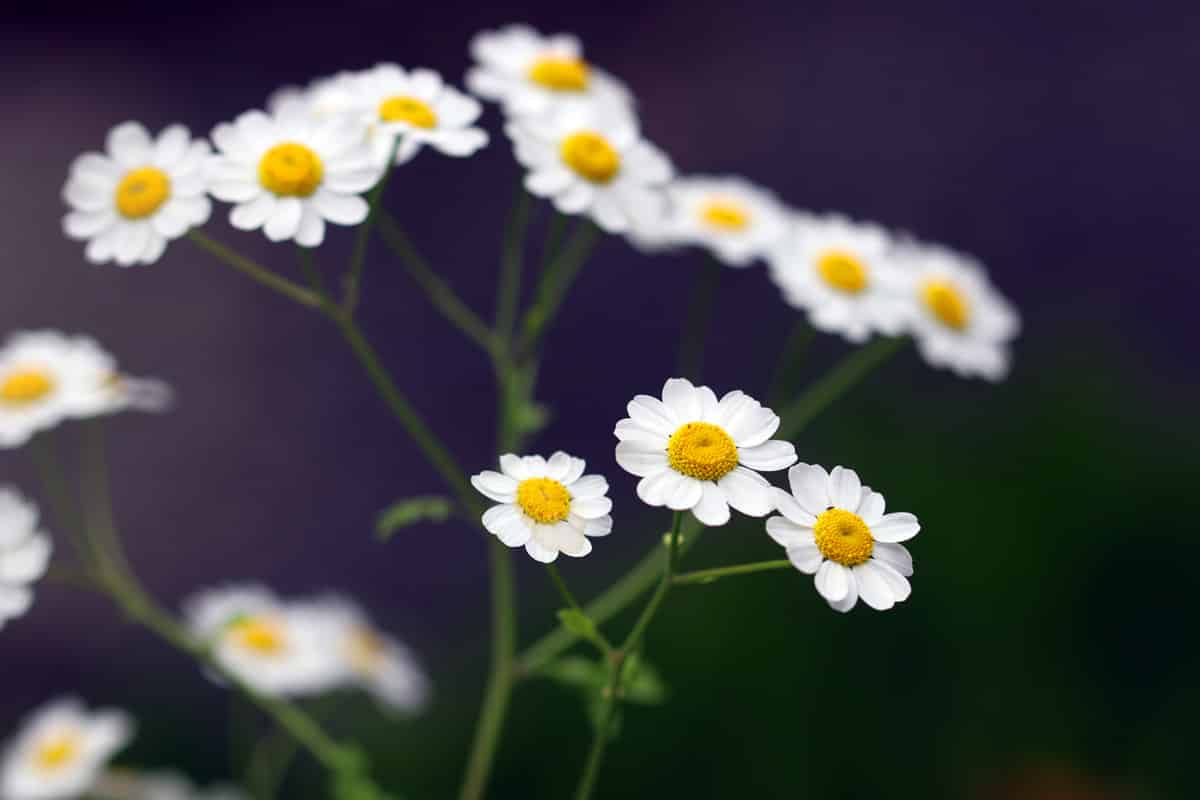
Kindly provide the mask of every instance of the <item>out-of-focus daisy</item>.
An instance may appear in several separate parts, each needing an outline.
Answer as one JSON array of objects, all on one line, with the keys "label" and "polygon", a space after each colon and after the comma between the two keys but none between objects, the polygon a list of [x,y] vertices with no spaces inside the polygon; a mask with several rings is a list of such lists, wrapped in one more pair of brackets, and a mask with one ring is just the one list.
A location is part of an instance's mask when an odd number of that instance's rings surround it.
[{"label": "out-of-focus daisy", "polygon": [[36,506],[11,487],[0,485],[0,629],[8,619],[22,616],[32,603],[32,584],[44,575],[51,555],[52,547],[50,538],[38,528],[38,511]]},{"label": "out-of-focus daisy", "polygon": [[239,116],[234,122],[216,125],[211,136],[220,153],[209,163],[208,190],[218,199],[235,204],[228,218],[234,227],[245,230],[261,229],[271,241],[295,240],[300,245],[313,248],[323,242],[326,222],[342,225],[358,225],[368,216],[368,203],[359,195],[372,187],[380,177],[383,169],[373,162],[364,124],[354,116],[338,115],[323,120],[310,115],[300,105],[284,104],[275,116],[252,110]]},{"label": "out-of-focus daisy", "polygon": [[774,247],[787,229],[785,212],[773,194],[740,178],[690,176],[676,179],[666,187],[666,200],[660,217],[638,220],[632,231],[634,243],[652,249],[685,245],[697,245],[707,248],[724,264],[735,267],[747,267]]},{"label": "out-of-focus daisy", "polygon": [[771,251],[769,256],[770,274],[790,305],[807,312],[810,323],[818,330],[840,334],[852,342],[861,343],[874,333],[893,336],[901,332],[906,314],[903,300],[899,296],[901,282],[890,235],[876,225],[857,223],[836,215],[820,216],[796,215],[788,232]]},{"label": "out-of-focus daisy", "polygon": [[167,771],[155,772],[143,772],[120,768],[113,768],[104,773],[90,790],[89,797],[99,800],[245,800],[247,794],[233,787],[219,785],[202,790],[195,787],[190,780],[181,774]]},{"label": "out-of-focus daisy", "polygon": [[622,112],[610,112],[598,106],[584,106],[566,110],[553,116],[509,121],[505,129],[514,144],[516,159],[528,170],[524,185],[533,194],[551,199],[560,212],[571,214],[588,213],[606,232],[617,233],[628,230],[640,219],[652,219],[661,213],[663,200],[660,189],[673,176],[671,164],[664,154],[640,136],[635,118]]},{"label": "out-of-focus daisy", "polygon": [[132,736],[133,723],[127,714],[114,710],[87,711],[79,701],[72,699],[54,701],[34,712],[24,723],[8,746],[0,776],[0,796],[8,800],[58,800],[80,796],[88,791],[114,754],[126,745]]},{"label": "out-of-focus daisy", "polygon": [[207,141],[191,138],[187,129],[179,124],[167,127],[153,140],[141,123],[127,122],[113,128],[108,134],[105,154],[92,152],[81,154],[72,164],[62,195],[71,210],[63,219],[63,229],[70,238],[89,241],[84,255],[92,264],[114,261],[122,267],[153,263],[160,258],[169,240],[182,236],[190,228],[205,223],[210,215],[211,204],[205,193],[204,167],[210,151]]},{"label": "out-of-focus daisy", "polygon": [[185,612],[193,635],[212,646],[214,658],[221,666],[261,692],[276,695],[304,695],[318,693],[334,688],[343,678],[343,664],[335,648],[330,647],[324,618],[309,607],[285,605],[264,588],[256,586],[235,586],[201,592],[186,603]]},{"label": "out-of-focus daisy", "polygon": [[327,119],[350,113],[354,107],[354,93],[351,86],[358,73],[344,71],[315,79],[306,87],[290,86],[282,87],[271,94],[267,100],[267,111],[273,115],[289,114],[294,109],[318,119]]},{"label": "out-of-focus daisy", "polygon": [[629,416],[616,424],[616,461],[627,471],[642,478],[637,487],[638,496],[649,505],[690,511],[706,526],[721,526],[730,520],[730,507],[751,516],[764,517],[776,508],[770,484],[757,472],[785,469],[797,460],[792,443],[770,439],[781,423],[778,416],[741,391],[730,391],[719,400],[708,386],[695,386],[686,379],[674,378],[665,382],[661,399],[639,394],[627,405]]},{"label": "out-of-focus daisy", "polygon": [[73,337],[54,331],[15,332],[0,348],[0,447],[15,447],[24,444],[34,433],[54,426],[65,419],[90,417],[126,409],[161,410],[169,400],[169,391],[164,384],[151,380],[127,378],[118,372],[115,360],[92,339],[80,336]]},{"label": "out-of-focus daisy", "polygon": [[485,471],[471,477],[471,483],[478,491],[499,504],[488,509],[481,517],[485,528],[509,547],[524,547],[531,558],[544,563],[554,562],[560,552],[573,557],[581,557],[591,553],[592,547],[588,537],[607,536],[612,530],[611,501],[607,496],[608,482],[601,475],[584,475],[585,461],[559,451],[548,459],[538,456],[501,455],[499,461],[501,472]]},{"label": "out-of-focus daisy", "polygon": [[926,361],[937,367],[947,368],[964,377],[979,376],[995,381],[1003,378],[1009,369],[1009,343],[1019,331],[1019,316],[1009,302],[992,286],[983,267],[970,257],[940,246],[909,242],[899,248],[898,253],[906,269],[902,271],[909,315],[909,326]]},{"label": "out-of-focus daisy", "polygon": [[775,489],[777,506],[782,515],[769,518],[766,525],[767,534],[786,549],[789,560],[802,572],[815,575],[816,589],[832,608],[843,613],[853,608],[859,598],[872,608],[885,610],[908,598],[911,588],[907,578],[913,572],[911,555],[900,543],[913,537],[921,530],[916,517],[908,512],[885,513],[884,496],[862,485],[856,472],[838,466],[828,473],[822,467],[800,463],[788,471],[791,492]]},{"label": "out-of-focus daisy", "polygon": [[539,115],[572,105],[584,103],[621,108],[632,103],[628,90],[612,76],[585,61],[579,39],[567,34],[544,36],[527,25],[513,24],[497,30],[478,33],[470,44],[472,57],[479,63],[468,72],[466,81],[470,91],[484,98],[502,103],[507,113],[520,116]]}]

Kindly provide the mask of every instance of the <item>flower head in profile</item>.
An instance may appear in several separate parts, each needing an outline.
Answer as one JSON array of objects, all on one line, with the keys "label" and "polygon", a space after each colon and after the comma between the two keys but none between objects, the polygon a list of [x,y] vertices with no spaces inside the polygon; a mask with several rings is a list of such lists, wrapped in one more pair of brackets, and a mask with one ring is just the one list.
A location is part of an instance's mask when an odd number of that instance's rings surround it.
[{"label": "flower head in profile", "polygon": [[769,518],[766,525],[767,534],[785,548],[789,559],[798,570],[815,576],[816,590],[836,611],[847,612],[861,599],[873,609],[885,610],[908,598],[911,588],[907,578],[913,574],[912,556],[901,543],[913,537],[921,530],[916,517],[908,512],[885,513],[885,497],[862,484],[856,472],[839,466],[827,473],[822,467],[800,463],[788,470],[790,493],[777,489],[777,506],[782,515]]},{"label": "flower head in profile", "polygon": [[896,335],[902,331],[906,315],[904,303],[900,297],[900,280],[891,237],[884,229],[872,224],[857,223],[836,215],[820,216],[796,215],[788,232],[772,250],[769,258],[770,274],[790,305],[807,313],[810,324],[820,331],[840,334],[853,343],[863,343],[871,334]]},{"label": "flower head in profile", "polygon": [[484,471],[471,477],[471,483],[480,492],[498,504],[488,509],[482,516],[483,526],[509,547],[524,547],[531,558],[544,563],[554,562],[560,552],[573,557],[581,557],[591,553],[592,545],[588,538],[606,536],[612,530],[611,501],[607,496],[608,484],[604,476],[584,475],[585,461],[560,451],[550,457],[505,455],[499,456],[500,472]]},{"label": "flower head in profile", "polygon": [[719,400],[708,386],[695,386],[686,379],[672,378],[665,383],[661,399],[639,394],[627,405],[629,416],[616,424],[616,461],[627,471],[642,478],[637,487],[638,497],[651,506],[666,506],[676,511],[690,510],[701,523],[709,527],[723,525],[730,520],[730,507],[750,516],[764,517],[776,508],[771,486],[758,472],[785,469],[797,460],[792,443],[770,439],[781,423],[778,416],[741,391],[730,391]]},{"label": "flower head in profile", "polygon": [[632,101],[628,90],[612,76],[588,63],[584,58],[580,41],[570,34],[543,35],[527,25],[512,24],[498,30],[478,33],[472,40],[469,50],[478,64],[468,72],[466,82],[470,91],[486,99],[500,102],[508,114],[518,116],[541,115],[578,104],[596,104],[616,108],[629,107]]},{"label": "flower head in profile", "polygon": [[23,724],[9,744],[0,771],[0,796],[8,800],[54,800],[76,797],[87,793],[114,754],[125,746],[132,736],[133,722],[124,712],[107,709],[90,712],[76,699],[62,699],[36,710]]},{"label": "flower head in profile", "polygon": [[63,220],[63,231],[71,238],[88,242],[84,256],[92,263],[114,262],[123,267],[153,263],[161,257],[168,242],[183,235],[189,229],[207,222],[212,206],[205,193],[204,167],[210,152],[208,142],[191,138],[187,129],[180,125],[169,126],[153,139],[140,123],[126,122],[112,129],[108,134],[105,153],[86,152],[73,161],[62,195],[70,210]]},{"label": "flower head in profile", "polygon": [[640,136],[636,119],[624,111],[611,111],[595,105],[570,108],[550,117],[512,120],[505,127],[506,132],[513,142],[516,158],[527,170],[525,186],[532,194],[551,199],[558,210],[566,214],[589,214],[604,231],[619,233],[631,229],[638,220],[655,218],[661,211],[663,201],[660,190],[673,175],[671,164],[664,154]]},{"label": "flower head in profile", "polygon": [[52,550],[50,538],[39,529],[38,508],[12,487],[0,486],[0,629],[7,620],[24,615],[32,603],[32,585],[45,574]]},{"label": "flower head in profile", "polygon": [[326,222],[341,225],[357,225],[366,219],[369,204],[360,196],[379,180],[383,169],[372,160],[366,129],[360,120],[349,115],[335,115],[323,120],[308,113],[303,104],[282,103],[274,116],[256,110],[242,114],[233,122],[216,125],[211,136],[219,152],[208,165],[208,190],[218,199],[235,204],[229,216],[231,225],[242,230],[261,229],[270,241],[293,240],[302,246],[315,247],[324,241]]}]

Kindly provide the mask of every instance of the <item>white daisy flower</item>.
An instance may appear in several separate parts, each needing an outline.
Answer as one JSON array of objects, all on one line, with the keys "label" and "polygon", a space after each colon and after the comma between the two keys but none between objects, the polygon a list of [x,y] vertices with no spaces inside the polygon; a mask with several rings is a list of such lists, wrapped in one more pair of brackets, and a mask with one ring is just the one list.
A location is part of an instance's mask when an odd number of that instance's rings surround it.
[{"label": "white daisy flower", "polygon": [[268,591],[258,586],[235,586],[201,592],[185,603],[185,612],[192,634],[211,645],[214,657],[220,665],[257,690],[270,695],[310,695],[334,688],[343,678],[343,664],[337,653],[330,647],[324,618],[309,606],[287,606]]},{"label": "white daisy flower", "polygon": [[735,267],[746,267],[767,254],[787,230],[785,210],[772,193],[740,178],[727,177],[690,176],[676,179],[666,187],[666,200],[660,217],[639,220],[631,232],[635,244],[650,249],[697,244],[708,249],[724,264]]},{"label": "white daisy flower", "polygon": [[909,327],[925,360],[933,366],[949,369],[963,377],[979,376],[995,381],[1002,379],[1009,370],[1009,342],[1017,335],[1020,325],[1019,316],[1010,303],[992,286],[982,265],[970,257],[940,246],[906,242],[897,251],[905,270],[901,271]]},{"label": "white daisy flower", "polygon": [[0,486],[0,629],[7,620],[24,615],[32,603],[33,592],[30,586],[45,574],[52,551],[51,539],[39,528],[37,507],[12,487]]},{"label": "white daisy flower", "polygon": [[560,552],[573,557],[584,557],[592,551],[592,543],[586,538],[607,536],[612,530],[611,501],[607,496],[608,482],[601,475],[584,475],[585,461],[558,450],[548,459],[538,456],[501,455],[499,459],[501,472],[485,471],[471,477],[471,483],[479,492],[500,504],[488,509],[482,516],[483,526],[509,547],[524,547],[531,558],[544,563],[554,562]]},{"label": "white daisy flower", "polygon": [[118,372],[115,360],[89,337],[67,335],[54,331],[15,332],[0,348],[0,449],[21,446],[36,432],[53,427],[66,419],[92,417],[127,409],[162,410],[169,400],[169,389],[158,381],[126,378]]},{"label": "white daisy flower", "polygon": [[125,746],[132,736],[133,722],[127,714],[114,710],[87,711],[79,701],[72,699],[54,701],[35,712],[24,723],[8,746],[0,773],[0,796],[8,800],[59,800],[81,796],[88,791],[114,754]]},{"label": "white daisy flower", "polygon": [[359,195],[368,190],[381,178],[382,168],[373,162],[365,128],[355,117],[340,115],[321,120],[307,113],[301,104],[283,104],[276,116],[253,110],[240,115],[234,122],[216,125],[211,136],[220,153],[209,162],[208,189],[218,199],[235,204],[229,216],[231,225],[242,230],[262,229],[270,241],[294,240],[300,245],[313,248],[323,242],[326,222],[342,225],[357,225],[366,219],[369,204]]},{"label": "white daisy flower", "polygon": [[807,312],[810,324],[820,331],[840,334],[853,343],[863,343],[873,332],[893,337],[902,332],[906,313],[900,294],[901,279],[891,236],[883,229],[875,225],[854,222],[838,215],[816,216],[796,214],[789,231],[768,254],[770,275],[790,305]]},{"label": "white daisy flower", "polygon": [[205,194],[204,166],[210,151],[207,141],[191,138],[187,129],[179,124],[167,127],[153,140],[141,123],[127,122],[113,128],[108,134],[105,154],[91,152],[82,154],[73,162],[62,195],[71,210],[63,219],[63,230],[70,238],[89,241],[84,254],[89,263],[116,262],[120,267],[153,263],[161,257],[169,240],[182,236],[188,229],[206,223],[212,206]]},{"label": "white daisy flower", "polygon": [[650,506],[666,506],[676,511],[690,510],[700,522],[711,527],[723,525],[730,520],[730,507],[751,516],[764,517],[776,508],[771,486],[756,470],[771,471],[785,469],[797,460],[792,443],[770,439],[781,423],[778,416],[741,391],[731,391],[719,400],[708,386],[695,386],[684,378],[667,379],[660,399],[638,394],[627,406],[629,417],[618,421],[614,432],[617,438],[616,461],[627,471],[642,478],[637,487],[638,496]]},{"label": "white daisy flower", "polygon": [[550,117],[512,120],[504,129],[513,142],[516,158],[528,171],[524,183],[532,194],[551,199],[559,211],[568,214],[588,213],[606,232],[617,233],[629,230],[639,220],[656,218],[660,214],[663,200],[660,189],[671,178],[673,170],[667,157],[654,146],[640,137],[636,120],[624,112],[611,113],[597,106],[580,106]]},{"label": "white daisy flower", "polygon": [[342,71],[333,75],[314,79],[307,87],[287,86],[278,89],[268,97],[266,106],[269,113],[276,116],[291,113],[292,108],[299,108],[302,113],[324,120],[351,113],[354,107],[355,97],[352,85],[358,73]]},{"label": "white daisy flower", "polygon": [[907,579],[913,572],[912,556],[900,543],[913,537],[921,530],[916,517],[908,512],[885,513],[884,497],[861,483],[855,471],[837,466],[828,474],[822,467],[800,463],[790,469],[788,475],[791,492],[775,489],[777,506],[782,515],[769,518],[766,524],[767,533],[786,550],[789,560],[802,572],[815,575],[816,589],[832,608],[843,613],[853,608],[859,598],[874,609],[885,610],[908,598],[911,588]]},{"label": "white daisy flower", "polygon": [[466,82],[470,91],[484,98],[502,103],[507,114],[519,116],[540,115],[571,105],[594,104],[617,108],[630,107],[632,100],[629,91],[616,78],[584,61],[580,40],[569,34],[544,36],[527,25],[513,24],[498,30],[479,33],[472,40],[469,50],[478,64],[468,72]]}]

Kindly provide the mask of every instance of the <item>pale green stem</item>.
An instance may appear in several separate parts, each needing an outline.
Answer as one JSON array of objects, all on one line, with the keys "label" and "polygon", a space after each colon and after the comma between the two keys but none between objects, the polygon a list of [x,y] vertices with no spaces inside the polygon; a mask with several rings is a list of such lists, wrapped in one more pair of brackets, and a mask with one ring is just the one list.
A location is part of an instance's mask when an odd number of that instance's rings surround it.
[{"label": "pale green stem", "polygon": [[318,309],[323,303],[318,295],[295,283],[272,272],[268,269],[241,255],[196,229],[192,229],[187,235],[189,239],[224,263],[247,275],[253,280],[305,306]]},{"label": "pale green stem", "polygon": [[[90,561],[92,556],[90,544],[82,534],[82,524],[76,509],[76,504],[71,496],[64,480],[55,455],[49,432],[44,432],[34,437],[29,449],[53,515],[55,523],[64,534],[70,536],[77,555],[85,564]],[[86,573],[71,578],[87,579]]]},{"label": "pale green stem", "polygon": [[790,561],[785,559],[759,562],[702,570],[679,574],[674,578],[673,585],[702,584],[710,583],[724,577],[756,573],[766,571],[794,568]]},{"label": "pale green stem", "polygon": [[297,253],[302,269],[313,292],[322,299],[323,303],[329,303],[329,297],[322,274],[316,262],[313,249],[302,246],[297,246]]},{"label": "pale green stem", "polygon": [[547,572],[559,593],[566,603],[568,608],[582,613],[582,608],[570,591],[555,564],[549,563],[545,565]]},{"label": "pale green stem", "polygon": [[542,271],[546,270],[559,253],[565,233],[568,219],[566,215],[552,208],[551,212],[552,216],[548,224],[546,236],[542,251]]},{"label": "pale green stem", "polygon": [[523,323],[524,337],[519,352],[524,353],[536,351],[541,338],[556,315],[568,291],[599,239],[599,229],[589,220],[581,223],[575,233],[543,273],[534,304],[527,312]]},{"label": "pale green stem", "polygon": [[699,381],[703,370],[705,340],[710,318],[716,303],[723,265],[714,257],[709,255],[699,269],[691,290],[680,339],[677,375]]},{"label": "pale green stem", "polygon": [[511,339],[515,322],[519,300],[526,234],[530,213],[530,197],[522,187],[518,188],[510,219],[505,231],[501,274],[498,295],[496,318],[496,332],[507,341]]},{"label": "pale green stem", "polygon": [[368,196],[369,209],[366,219],[357,229],[355,242],[345,283],[342,310],[346,315],[353,315],[361,296],[361,281],[370,234],[380,208],[383,195],[395,165],[395,159],[401,136],[396,136],[392,145],[383,175]]}]

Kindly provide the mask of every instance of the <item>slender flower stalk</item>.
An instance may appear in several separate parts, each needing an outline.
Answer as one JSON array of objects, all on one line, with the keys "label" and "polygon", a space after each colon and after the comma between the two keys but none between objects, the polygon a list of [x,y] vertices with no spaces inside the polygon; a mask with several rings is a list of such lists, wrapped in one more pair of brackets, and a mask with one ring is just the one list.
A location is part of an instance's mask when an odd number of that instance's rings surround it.
[{"label": "slender flower stalk", "polygon": [[794,568],[789,560],[784,559],[759,562],[695,571],[676,575],[673,580],[673,585],[705,584],[713,582],[724,577],[756,573],[765,571]]},{"label": "slender flower stalk", "polygon": [[518,308],[527,229],[530,215],[530,197],[523,187],[518,187],[509,221],[505,231],[495,325],[498,335],[506,339],[512,338]]},{"label": "slender flower stalk", "polygon": [[320,307],[321,299],[317,294],[279,275],[236,252],[198,230],[192,230],[187,235],[190,240],[222,262],[245,274],[256,282],[279,293],[300,304],[314,309]]},{"label": "slender flower stalk", "polygon": [[377,185],[373,188],[368,196],[369,209],[366,219],[357,229],[354,247],[346,280],[342,309],[348,315],[354,315],[361,293],[361,282],[371,230],[379,213],[382,199],[395,165],[396,153],[402,139],[398,135],[393,141],[384,171]]},{"label": "slender flower stalk", "polygon": [[590,222],[583,222],[576,230],[570,239],[544,270],[539,284],[535,301],[525,316],[523,327],[524,335],[519,352],[531,352],[535,350],[557,312],[570,288],[599,239],[600,232],[596,225]]},{"label": "slender flower stalk", "polygon": [[680,336],[678,369],[676,374],[700,381],[703,367],[704,347],[709,321],[716,303],[723,265],[712,255],[706,257],[693,283]]}]

